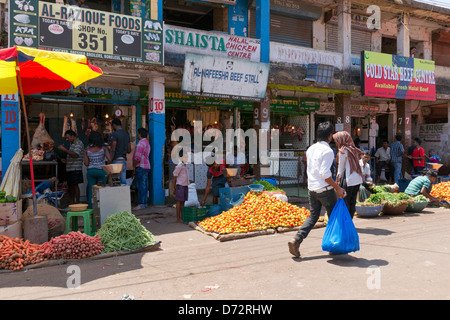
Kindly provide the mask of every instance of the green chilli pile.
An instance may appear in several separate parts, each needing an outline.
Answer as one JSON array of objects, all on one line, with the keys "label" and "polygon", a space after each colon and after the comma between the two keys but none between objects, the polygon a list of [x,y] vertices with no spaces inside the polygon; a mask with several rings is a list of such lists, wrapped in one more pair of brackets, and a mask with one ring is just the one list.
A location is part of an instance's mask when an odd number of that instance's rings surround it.
[{"label": "green chilli pile", "polygon": [[102,243],[105,247],[103,251],[104,253],[123,250],[132,250],[150,245],[155,242],[155,240],[152,233],[146,229],[134,215],[126,211],[115,213],[107,218],[102,226],[98,231],[98,235],[101,239]]}]

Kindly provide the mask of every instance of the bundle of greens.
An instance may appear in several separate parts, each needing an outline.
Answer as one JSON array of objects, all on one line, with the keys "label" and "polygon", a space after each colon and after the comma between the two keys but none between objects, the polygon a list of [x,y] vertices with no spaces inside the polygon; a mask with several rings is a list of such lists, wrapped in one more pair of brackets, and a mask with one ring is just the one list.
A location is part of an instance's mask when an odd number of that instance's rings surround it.
[{"label": "bundle of greens", "polygon": [[371,206],[384,205],[392,207],[413,204],[415,200],[408,195],[401,192],[397,193],[381,192],[379,193],[375,193],[371,194],[367,200],[362,203],[358,203],[359,206]]},{"label": "bundle of greens", "polygon": [[425,202],[429,202],[429,199],[426,197],[422,195],[418,195],[418,196],[413,197],[414,202],[417,203]]},{"label": "bundle of greens", "polygon": [[121,212],[115,213],[107,218],[98,232],[98,236],[101,237],[102,243],[105,247],[103,251],[104,253],[123,250],[133,250],[147,246],[155,242],[153,234],[145,228],[135,216],[129,212],[125,211]]},{"label": "bundle of greens", "polygon": [[255,183],[253,184],[259,184],[264,186],[264,191],[283,191],[283,190],[273,185],[269,182],[264,180],[257,180],[253,182]]}]

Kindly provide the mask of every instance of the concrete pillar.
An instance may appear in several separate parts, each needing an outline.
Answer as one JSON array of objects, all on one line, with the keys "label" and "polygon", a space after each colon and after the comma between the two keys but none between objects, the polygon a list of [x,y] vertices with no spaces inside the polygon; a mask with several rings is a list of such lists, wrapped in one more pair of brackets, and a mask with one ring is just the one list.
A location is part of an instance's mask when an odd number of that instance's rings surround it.
[{"label": "concrete pillar", "polygon": [[318,20],[313,22],[313,48],[319,50],[326,50],[326,26],[324,22],[324,15],[322,11],[322,17]]},{"label": "concrete pillar", "polygon": [[412,129],[411,122],[411,106],[412,104],[410,100],[396,100],[397,112],[397,134],[401,134],[403,138],[402,141],[405,147],[405,149],[411,145],[412,140],[411,127]]},{"label": "concrete pillar", "polygon": [[397,55],[409,57],[410,53],[410,47],[409,24],[409,14],[404,12],[398,17],[397,22]]},{"label": "concrete pillar", "polygon": [[[256,131],[258,139],[258,148],[257,146],[258,154],[258,161],[254,168],[254,173],[258,181],[262,176],[270,175],[270,165],[267,163],[262,163],[261,158],[261,152],[266,150],[261,150],[263,145],[260,141],[261,138],[264,138],[262,130],[266,130],[267,136],[266,134],[267,141],[266,145],[269,151],[271,146],[270,141],[270,136],[271,132],[270,127],[270,97],[268,91],[266,91],[266,96],[263,102],[254,102],[253,127]],[[255,163],[256,159],[252,158],[250,163]],[[251,153],[248,157],[252,157]]]},{"label": "concrete pillar", "polygon": [[151,147],[150,158],[150,163],[151,167],[149,179],[150,192],[149,195],[149,203],[153,205],[163,205],[165,202],[165,194],[163,182],[163,174],[164,162],[163,164],[165,141],[165,89],[164,78],[160,77],[150,78],[149,89],[149,142]]},{"label": "concrete pillar", "polygon": [[256,0],[256,8],[255,12],[256,18],[256,24],[255,28],[256,34],[256,38],[261,39],[261,57],[260,61],[266,63],[270,63],[270,2],[267,0]]},{"label": "concrete pillar", "polygon": [[248,37],[248,0],[237,0],[236,4],[228,7],[228,33],[232,35]]},{"label": "concrete pillar", "polygon": [[335,131],[346,131],[351,133],[351,102],[350,95],[346,94],[335,94]]},{"label": "concrete pillar", "polygon": [[338,51],[343,54],[343,83],[351,83],[351,68],[352,64],[351,59],[351,0],[339,0],[338,3]]},{"label": "concrete pillar", "polygon": [[371,47],[371,51],[376,52],[381,52],[382,48],[382,36],[383,34],[381,29],[378,30],[372,33]]},{"label": "concrete pillar", "polygon": [[3,178],[10,164],[11,160],[19,149],[20,148],[21,116],[19,105],[19,94],[1,95],[1,148],[2,153],[1,162],[1,166],[0,170]]}]

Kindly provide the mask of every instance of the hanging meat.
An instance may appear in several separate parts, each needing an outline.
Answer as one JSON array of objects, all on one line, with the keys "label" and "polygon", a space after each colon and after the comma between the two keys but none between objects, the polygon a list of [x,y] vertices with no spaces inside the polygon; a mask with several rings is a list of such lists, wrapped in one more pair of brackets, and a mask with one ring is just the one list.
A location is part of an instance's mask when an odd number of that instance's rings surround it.
[{"label": "hanging meat", "polygon": [[40,120],[38,126],[35,131],[31,143],[31,148],[30,152],[23,157],[23,160],[29,160],[31,154],[32,159],[36,161],[43,160],[44,154],[46,152],[53,152],[55,145],[54,141],[49,135],[45,128],[45,114],[40,112],[39,116]]},{"label": "hanging meat", "polygon": [[303,128],[299,126],[297,129],[296,134],[297,132],[298,140],[301,141],[303,137],[303,136],[306,132]]},{"label": "hanging meat", "polygon": [[62,136],[64,139],[66,131],[69,130],[70,130],[70,125],[69,120],[67,116],[64,116],[63,125]]},{"label": "hanging meat", "polygon": [[98,123],[97,118],[94,117],[88,121],[87,127],[85,127],[85,135],[88,136],[89,136],[92,131],[98,131]]},{"label": "hanging meat", "polygon": [[110,136],[108,135],[112,134],[112,119],[110,118],[105,121],[105,128],[103,132],[103,134],[106,136]]},{"label": "hanging meat", "polygon": [[39,114],[40,119],[38,127],[37,127],[33,136],[31,144],[31,148],[34,149],[42,150],[46,152],[50,152],[54,150],[55,145],[54,141],[50,136],[46,130],[45,127],[45,116],[44,112]]},{"label": "hanging meat", "polygon": [[72,116],[70,120],[71,126],[71,130],[75,132],[76,134],[77,132],[76,119],[73,117]]}]

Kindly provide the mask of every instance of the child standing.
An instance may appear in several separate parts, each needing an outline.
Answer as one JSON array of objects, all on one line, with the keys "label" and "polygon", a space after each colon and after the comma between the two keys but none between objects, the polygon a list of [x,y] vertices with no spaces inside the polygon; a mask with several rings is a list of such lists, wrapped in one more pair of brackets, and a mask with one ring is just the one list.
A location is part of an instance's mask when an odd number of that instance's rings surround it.
[{"label": "child standing", "polygon": [[188,199],[189,171],[187,160],[184,156],[178,164],[174,170],[173,174],[174,184],[174,191],[176,203],[176,207],[177,217],[176,222],[182,222],[182,209],[184,206],[184,204]]}]

